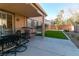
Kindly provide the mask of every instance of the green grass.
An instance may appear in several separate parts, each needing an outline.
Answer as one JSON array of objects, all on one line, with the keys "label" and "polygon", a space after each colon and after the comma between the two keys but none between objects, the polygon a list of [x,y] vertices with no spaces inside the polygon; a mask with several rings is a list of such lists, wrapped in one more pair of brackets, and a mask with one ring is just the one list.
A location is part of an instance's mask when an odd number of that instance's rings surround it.
[{"label": "green grass", "polygon": [[61,32],[63,31],[46,31],[45,33],[45,37],[57,38],[62,39],[67,39],[67,37]]}]

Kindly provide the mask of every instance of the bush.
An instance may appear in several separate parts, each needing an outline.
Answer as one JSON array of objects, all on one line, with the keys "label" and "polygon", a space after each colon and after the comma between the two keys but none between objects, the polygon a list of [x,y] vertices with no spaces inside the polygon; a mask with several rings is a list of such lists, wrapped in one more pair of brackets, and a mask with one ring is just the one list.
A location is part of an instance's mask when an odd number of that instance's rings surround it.
[{"label": "bush", "polygon": [[77,36],[76,39],[79,40],[79,36]]},{"label": "bush", "polygon": [[69,30],[64,30],[65,32],[69,32]]}]

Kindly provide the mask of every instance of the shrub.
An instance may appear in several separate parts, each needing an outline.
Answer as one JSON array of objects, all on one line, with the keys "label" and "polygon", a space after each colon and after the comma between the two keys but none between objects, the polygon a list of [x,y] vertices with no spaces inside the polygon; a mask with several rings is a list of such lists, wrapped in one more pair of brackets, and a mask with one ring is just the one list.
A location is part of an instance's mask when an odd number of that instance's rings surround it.
[{"label": "shrub", "polygon": [[77,36],[76,39],[79,40],[79,36]]},{"label": "shrub", "polygon": [[65,32],[69,32],[69,30],[64,30]]}]

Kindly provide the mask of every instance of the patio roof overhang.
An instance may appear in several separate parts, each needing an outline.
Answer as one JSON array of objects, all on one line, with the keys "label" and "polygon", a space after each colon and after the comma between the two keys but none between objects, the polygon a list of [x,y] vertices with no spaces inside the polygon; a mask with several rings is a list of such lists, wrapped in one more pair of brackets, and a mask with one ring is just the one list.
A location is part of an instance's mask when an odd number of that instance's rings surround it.
[{"label": "patio roof overhang", "polygon": [[37,9],[35,2],[34,4],[32,3],[0,3],[0,9],[3,10],[7,11],[18,14],[28,17],[33,17],[42,16],[42,15],[46,16],[46,15],[43,11],[42,13],[42,8],[41,11],[38,7]]}]

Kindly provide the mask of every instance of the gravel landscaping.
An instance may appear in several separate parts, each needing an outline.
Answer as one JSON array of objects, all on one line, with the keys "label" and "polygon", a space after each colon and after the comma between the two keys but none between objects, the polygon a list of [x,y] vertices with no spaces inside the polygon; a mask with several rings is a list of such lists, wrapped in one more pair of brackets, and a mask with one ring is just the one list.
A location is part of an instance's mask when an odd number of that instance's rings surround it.
[{"label": "gravel landscaping", "polygon": [[66,32],[66,33],[70,38],[73,43],[79,48],[79,33],[75,32]]}]

